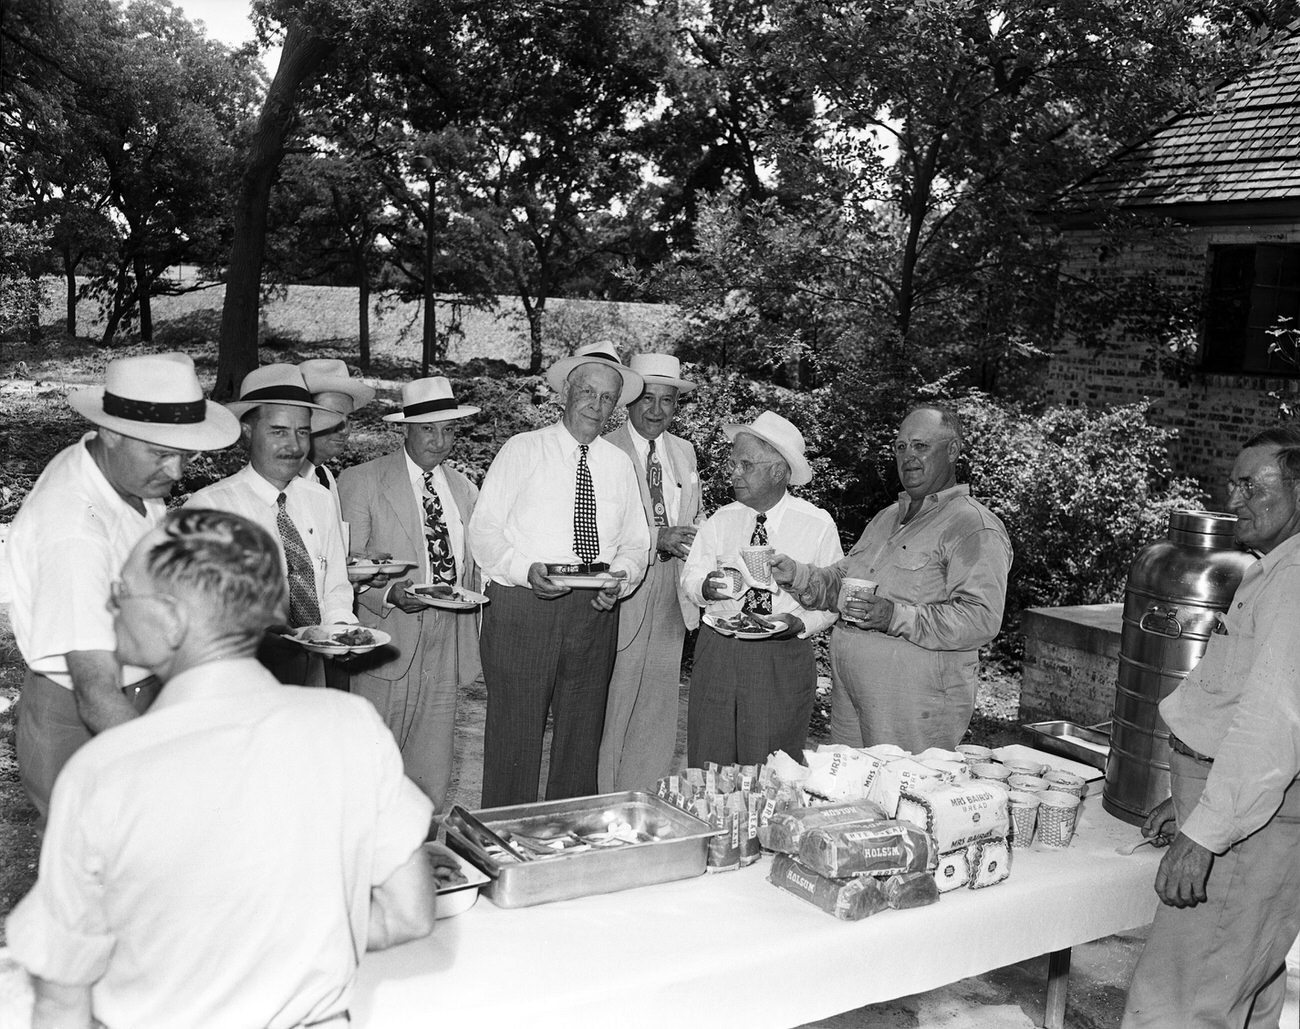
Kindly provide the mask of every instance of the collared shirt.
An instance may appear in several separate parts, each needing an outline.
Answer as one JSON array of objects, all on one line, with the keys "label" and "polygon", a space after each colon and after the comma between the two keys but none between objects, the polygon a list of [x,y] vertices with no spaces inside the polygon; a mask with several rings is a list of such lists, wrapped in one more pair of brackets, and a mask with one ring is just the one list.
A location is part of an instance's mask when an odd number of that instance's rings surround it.
[{"label": "collared shirt", "polygon": [[[347,576],[346,557],[339,521],[331,494],[316,481],[296,476],[284,489],[288,514],[302,538],[315,572],[315,583],[323,624],[341,622],[356,623],[353,611],[353,590]],[[255,522],[267,531],[280,547],[282,565],[287,569],[277,524],[279,488],[257,472],[249,464],[234,474],[194,493],[185,503],[185,507],[217,509],[241,515]]]},{"label": "collared shirt", "polygon": [[[305,460],[299,475],[303,479],[315,482],[331,493],[340,522],[342,522],[341,504],[339,498],[335,476],[327,466],[314,464],[309,460]],[[346,527],[343,534],[346,549],[348,541]]]},{"label": "collared shirt", "polygon": [[[663,433],[655,442],[656,455],[662,471],[664,501],[669,525],[677,525],[680,512],[681,485],[675,474],[664,438]],[[642,436],[629,419],[627,426],[629,436],[643,468],[649,469],[649,440]]]},{"label": "collared shirt", "polygon": [[[484,479],[469,527],[470,546],[486,577],[502,585],[528,587],[528,570],[534,562],[565,563],[580,561],[574,549],[573,515],[579,444],[561,421],[539,430],[518,434],[504,443]],[[600,436],[589,445],[588,464],[595,492],[600,550],[596,560],[608,563],[612,572],[627,572],[621,592],[624,597],[643,579],[647,566],[650,538],[634,464],[621,449]]]},{"label": "collared shirt", "polygon": [[[445,471],[440,464],[432,470],[432,482],[442,508],[444,521],[447,527],[452,554],[457,555],[458,567],[464,553],[464,525],[448,483]],[[426,491],[424,480],[424,472],[403,449],[408,475],[418,510],[423,520]],[[423,582],[430,582],[427,546],[418,557]]]},{"label": "collared shirt", "polygon": [[393,737],[368,701],[342,692],[282,686],[253,659],[234,659],[203,664],[171,679],[147,715],[94,737],[73,756],[56,781],[36,884],[6,921],[10,953],[33,974],[62,984],[92,986],[93,1014],[106,1025],[149,1029],[299,1026],[346,1010],[357,961],[366,948],[371,890],[403,865],[428,832],[432,805],[406,777]]},{"label": "collared shirt", "polygon": [[[705,601],[702,593],[704,579],[715,570],[719,559],[730,567],[740,567],[739,548],[750,544],[758,512],[738,500],[715,511],[700,527],[682,570],[682,587],[688,598],[714,616],[724,616],[742,610],[742,600]],[[819,565],[832,565],[844,555],[835,524],[828,513],[805,500],[786,493],[767,513],[766,527],[769,543],[777,553],[783,553],[799,561]],[[799,636],[805,637],[830,627],[838,616],[836,612],[816,611],[804,607],[787,591],[779,590],[773,596],[772,613],[796,615],[804,622],[805,630]]]},{"label": "collared shirt", "polygon": [[917,514],[904,525],[903,519],[911,499],[901,492],[896,503],[876,514],[847,556],[831,568],[799,568],[791,587],[805,602],[817,607],[836,608],[842,578],[865,578],[878,584],[877,594],[895,603],[888,633],[931,651],[973,651],[996,637],[1002,620],[1012,548],[1001,520],[971,496],[967,485],[957,485],[925,497]]},{"label": "collared shirt", "polygon": [[1296,629],[1296,614],[1300,609],[1300,536],[1291,536],[1247,569],[1218,630],[1212,632],[1203,658],[1187,677],[1158,707],[1170,730],[1192,749],[1214,758],[1200,801],[1180,831],[1214,853],[1220,853],[1265,825],[1276,814],[1286,789],[1300,773],[1300,633]]},{"label": "collared shirt", "polygon": [[[144,500],[145,514],[138,513],[117,493],[96,464],[86,445],[96,435],[93,431],[56,455],[40,476],[12,523],[6,552],[11,578],[11,619],[16,642],[28,667],[71,689],[65,654],[80,651],[115,651],[116,641],[112,614],[106,609],[110,588],[136,543],[162,522],[166,509],[164,500]],[[127,665],[122,671],[125,686],[147,677],[148,670]]]}]

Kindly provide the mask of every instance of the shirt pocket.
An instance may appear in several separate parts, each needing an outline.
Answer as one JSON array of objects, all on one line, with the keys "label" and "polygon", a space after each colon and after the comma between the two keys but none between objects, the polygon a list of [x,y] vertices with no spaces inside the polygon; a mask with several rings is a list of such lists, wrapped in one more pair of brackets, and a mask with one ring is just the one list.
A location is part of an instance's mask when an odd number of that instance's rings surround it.
[{"label": "shirt pocket", "polygon": [[882,585],[892,598],[910,603],[926,603],[944,595],[944,565],[938,553],[924,549],[900,548],[889,556]]},{"label": "shirt pocket", "polygon": [[1242,653],[1243,644],[1249,646],[1250,638],[1235,634],[1210,633],[1204,654],[1187,675],[1187,684],[1209,694],[1221,695],[1241,685],[1233,681],[1245,673],[1247,669],[1238,667],[1238,654]]}]

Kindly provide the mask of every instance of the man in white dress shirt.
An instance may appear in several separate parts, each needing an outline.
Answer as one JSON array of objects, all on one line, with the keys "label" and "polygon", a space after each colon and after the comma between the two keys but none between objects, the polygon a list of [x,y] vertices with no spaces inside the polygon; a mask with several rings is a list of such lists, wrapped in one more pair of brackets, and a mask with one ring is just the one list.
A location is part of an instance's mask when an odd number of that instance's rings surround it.
[{"label": "man in white dress shirt", "polygon": [[418,586],[445,586],[478,591],[478,570],[468,552],[465,530],[479,492],[466,476],[445,463],[455,443],[457,421],[478,414],[478,407],[459,405],[445,376],[415,380],[402,388],[402,409],[383,418],[404,428],[405,444],[393,453],[344,470],[339,477],[339,493],[357,551],[382,552],[417,563],[413,572],[388,585],[357,594],[361,622],[390,634],[392,645],[359,659],[353,669],[352,691],[371,700],[399,744],[407,774],[441,810],[452,776],[455,716],[459,689],[473,683],[480,673],[477,608],[455,610],[433,607],[414,589]]},{"label": "man in white dress shirt", "polygon": [[616,603],[639,585],[647,566],[650,538],[635,467],[625,453],[600,435],[616,404],[632,402],[643,390],[642,378],[621,363],[612,343],[602,342],[586,346],[550,367],[547,380],[565,405],[561,420],[545,428],[516,435],[506,442],[488,470],[469,528],[472,552],[488,581],[481,644],[488,703],[484,745],[483,806],[493,806],[536,801],[547,712],[553,714],[553,733],[546,796],[549,800],[596,793],[598,753],[617,638]]},{"label": "man in white dress shirt", "polygon": [[695,535],[702,497],[693,445],[668,431],[676,414],[679,397],[695,387],[681,376],[680,362],[673,354],[634,354],[629,366],[646,380],[642,394],[627,407],[627,422],[605,437],[629,455],[636,467],[641,497],[653,538],[647,573],[641,585],[619,605],[618,651],[609,689],[598,776],[600,793],[649,789],[670,770],[677,737],[682,647],[686,633],[699,625],[699,609],[680,589],[681,570]]},{"label": "man in white dress shirt", "polygon": [[[300,372],[290,364],[271,364],[249,372],[241,385],[240,400],[226,405],[241,420],[241,435],[249,454],[249,463],[236,473],[192,494],[185,506],[229,511],[251,519],[280,541],[289,590],[287,629],[311,625],[356,622],[340,522],[331,494],[317,482],[301,478],[299,472],[313,433],[337,423],[340,415],[312,402]],[[282,682],[303,685],[324,685],[325,673],[322,659],[270,632],[260,656]],[[285,624],[268,628],[284,630]]]},{"label": "man in white dress shirt", "polygon": [[238,439],[238,421],[221,406],[204,400],[191,358],[177,352],[115,359],[108,364],[105,386],[77,390],[68,399],[71,407],[99,428],[59,453],[42,473],[12,524],[6,553],[12,580],[11,614],[16,642],[27,666],[19,709],[16,746],[21,780],[43,826],[55,777],[71,755],[93,735],[137,716],[155,696],[157,684],[145,668],[118,664],[111,618],[106,608],[110,584],[134,544],[163,518],[166,498],[196,452],[223,449]]},{"label": "man in white dress shirt", "polygon": [[[765,546],[816,564],[832,564],[844,555],[831,515],[805,500],[789,495],[787,487],[807,484],[813,477],[801,432],[785,418],[766,410],[749,425],[729,424],[722,427],[733,445],[728,465],[735,501],[717,510],[699,529],[683,572],[683,589],[697,603],[708,607],[696,644],[688,709],[688,764],[700,768],[705,762],[759,764],[778,748],[801,760],[816,688],[816,663],[809,637],[834,623],[837,613],[804,609],[789,593],[751,589],[740,598],[730,598],[716,565],[741,568],[740,547]],[[745,610],[780,626],[780,631],[766,639],[740,639],[716,631],[708,622]]]}]

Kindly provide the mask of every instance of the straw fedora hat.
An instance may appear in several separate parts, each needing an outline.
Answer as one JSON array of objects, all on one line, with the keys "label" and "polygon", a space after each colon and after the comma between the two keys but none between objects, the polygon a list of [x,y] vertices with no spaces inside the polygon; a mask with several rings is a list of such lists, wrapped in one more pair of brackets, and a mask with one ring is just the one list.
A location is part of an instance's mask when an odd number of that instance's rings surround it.
[{"label": "straw fedora hat", "polygon": [[614,344],[610,341],[606,340],[579,347],[573,355],[556,361],[546,372],[547,383],[558,393],[572,371],[583,364],[604,364],[613,366],[622,379],[622,388],[618,403],[625,406],[641,394],[644,384],[640,375],[621,362]]},{"label": "straw fedora hat", "polygon": [[303,377],[307,390],[314,395],[322,393],[339,393],[349,396],[353,402],[353,410],[366,406],[374,399],[376,390],[361,379],[350,376],[346,363],[342,359],[306,359],[297,366]]},{"label": "straw fedora hat", "polygon": [[631,370],[641,375],[647,384],[656,383],[674,386],[683,394],[695,388],[697,384],[681,378],[681,365],[679,359],[674,355],[658,353],[640,353],[632,356],[629,363]]},{"label": "straw fedora hat", "polygon": [[190,357],[179,352],[113,359],[106,368],[105,385],[78,390],[69,395],[68,402],[75,411],[95,424],[139,440],[181,450],[196,451],[219,450],[233,444],[239,437],[239,421],[221,405],[205,400]]},{"label": "straw fedora hat", "polygon": [[764,411],[748,425],[731,423],[723,425],[723,433],[733,442],[738,434],[747,433],[755,436],[775,448],[786,461],[790,468],[790,485],[797,486],[808,484],[813,477],[812,469],[805,455],[805,441],[800,431],[788,420],[774,412]]},{"label": "straw fedora hat", "polygon": [[263,365],[247,374],[241,384],[239,399],[225,405],[240,420],[249,410],[262,405],[276,405],[307,408],[312,411],[310,428],[312,433],[317,433],[338,425],[344,416],[314,402],[301,374],[296,366],[285,363]]},{"label": "straw fedora hat", "polygon": [[402,409],[383,416],[383,420],[399,424],[437,422],[467,417],[479,413],[480,407],[459,404],[455,398],[448,378],[440,376],[414,380],[403,385],[401,395]]}]

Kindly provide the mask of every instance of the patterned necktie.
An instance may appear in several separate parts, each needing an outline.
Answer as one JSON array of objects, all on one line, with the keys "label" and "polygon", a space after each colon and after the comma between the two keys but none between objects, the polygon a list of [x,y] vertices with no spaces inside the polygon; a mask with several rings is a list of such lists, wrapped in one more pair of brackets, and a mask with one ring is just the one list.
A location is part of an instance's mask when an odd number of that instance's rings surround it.
[{"label": "patterned necktie", "polygon": [[285,493],[281,492],[277,498],[277,526],[286,557],[288,572],[290,625],[294,628],[320,624],[320,610],[316,591],[313,565],[302,538],[287,511]]},{"label": "patterned necktie", "polygon": [[655,440],[649,440],[649,454],[647,464],[647,480],[654,516],[654,526],[663,528],[669,524],[667,516],[663,487],[663,477],[662,466],[657,456]]},{"label": "patterned necktie", "polygon": [[[772,596],[770,592],[751,588],[746,594],[743,605],[743,610],[763,615],[770,614],[772,610]],[[761,512],[757,514],[755,526],[750,539],[750,546],[767,546],[769,542],[766,527],[767,513]]]},{"label": "patterned necktie", "polygon": [[580,456],[577,468],[574,510],[574,551],[582,562],[593,563],[599,555],[600,547],[596,516],[596,504],[593,484],[587,461],[589,444],[580,444]]},{"label": "patterned necktie", "polygon": [[457,579],[457,569],[441,502],[434,485],[432,470],[423,474],[425,493],[422,503],[425,515],[425,533],[429,562],[431,582],[440,582],[455,586]]}]

